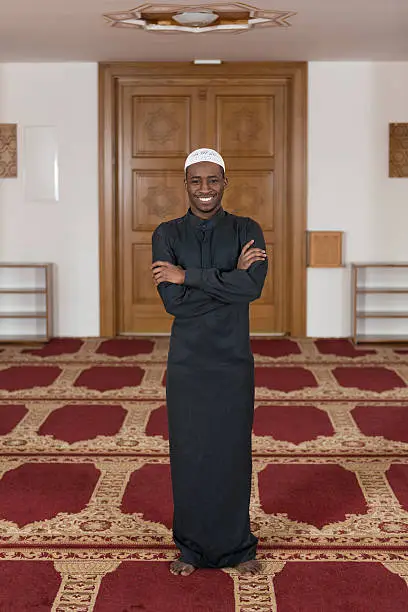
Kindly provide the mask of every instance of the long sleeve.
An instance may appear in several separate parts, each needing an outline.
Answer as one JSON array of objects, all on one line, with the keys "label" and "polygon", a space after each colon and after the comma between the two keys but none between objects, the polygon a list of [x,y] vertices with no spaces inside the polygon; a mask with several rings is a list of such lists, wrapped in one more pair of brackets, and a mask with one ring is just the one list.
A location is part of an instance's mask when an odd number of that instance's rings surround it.
[{"label": "long sleeve", "polygon": [[[248,270],[240,270],[236,269],[231,271],[221,272],[216,268],[206,269],[190,268],[186,270],[185,281],[186,286],[192,288],[200,289],[208,295],[227,304],[250,302],[254,301],[260,297],[265,280],[268,266],[267,261],[261,261],[253,263]],[[262,231],[259,225],[255,221],[250,220],[247,230],[247,241],[255,239],[254,247],[265,249],[265,243]]]},{"label": "long sleeve", "polygon": [[[210,312],[223,307],[223,303],[214,299],[199,288],[190,288],[184,285],[179,285],[167,282],[161,282],[158,287],[158,291],[167,312],[173,316],[183,318],[192,317]],[[160,224],[154,232],[152,238],[152,261],[165,261],[177,265],[176,258],[166,231],[164,224]]]}]

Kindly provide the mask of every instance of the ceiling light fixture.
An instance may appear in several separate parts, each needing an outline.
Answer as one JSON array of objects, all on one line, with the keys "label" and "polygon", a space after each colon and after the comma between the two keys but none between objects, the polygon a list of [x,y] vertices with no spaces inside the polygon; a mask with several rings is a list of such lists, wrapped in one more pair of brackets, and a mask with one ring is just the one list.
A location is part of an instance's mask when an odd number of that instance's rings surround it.
[{"label": "ceiling light fixture", "polygon": [[219,15],[209,10],[203,11],[189,10],[174,14],[171,18],[179,24],[184,26],[197,27],[203,27],[208,26],[212,24],[219,19]]}]

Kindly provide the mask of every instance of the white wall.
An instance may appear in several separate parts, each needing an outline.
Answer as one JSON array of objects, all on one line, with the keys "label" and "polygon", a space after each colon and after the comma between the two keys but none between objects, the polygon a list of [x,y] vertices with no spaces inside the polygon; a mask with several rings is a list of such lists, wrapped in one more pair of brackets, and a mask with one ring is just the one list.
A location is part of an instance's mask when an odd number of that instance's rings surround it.
[{"label": "white wall", "polygon": [[[55,334],[61,336],[93,336],[99,333],[98,209],[98,179],[97,170],[98,138],[97,65],[88,63],[31,64],[0,64],[0,123],[17,123],[19,136],[18,179],[0,179],[0,261],[47,261],[56,263]],[[26,201],[23,182],[24,160],[22,140],[25,126],[56,126],[60,167],[60,201],[56,203]]]},{"label": "white wall", "polygon": [[[54,261],[57,265],[56,334],[62,336],[90,336],[99,334],[99,321],[97,127],[97,64],[37,64],[0,64],[0,123],[19,123],[19,178],[0,180],[0,261],[21,260]],[[408,179],[388,179],[388,122],[408,122],[408,63],[332,62],[312,62],[309,67],[309,92],[308,229],[342,229],[345,233],[345,261],[408,260]],[[21,138],[24,125],[53,125],[57,127],[61,172],[60,201],[54,204],[24,201],[22,173],[24,163]],[[351,330],[350,309],[350,268],[332,270],[308,269],[308,334],[312,336],[348,336]]]},{"label": "white wall", "polygon": [[[308,230],[343,230],[345,234],[345,262],[408,261],[408,179],[388,179],[388,131],[390,122],[408,122],[408,63],[336,62],[312,62],[309,67],[308,214]],[[350,281],[350,267],[340,269],[308,269],[308,301],[307,330],[309,336],[348,336],[351,330]]]}]

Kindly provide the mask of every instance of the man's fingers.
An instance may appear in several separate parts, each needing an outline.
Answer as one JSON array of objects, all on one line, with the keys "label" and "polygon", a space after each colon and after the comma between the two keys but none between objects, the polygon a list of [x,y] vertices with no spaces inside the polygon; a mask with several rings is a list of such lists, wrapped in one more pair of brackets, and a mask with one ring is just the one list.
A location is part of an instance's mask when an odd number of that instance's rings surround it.
[{"label": "man's fingers", "polygon": [[264,259],[266,259],[267,255],[264,253],[260,251],[261,252],[252,252],[252,250],[245,256],[244,261],[249,261],[255,258]]},{"label": "man's fingers", "polygon": [[161,268],[157,268],[153,270],[153,276],[155,276],[155,277],[163,273],[164,271],[164,269],[160,267]]},{"label": "man's fingers", "polygon": [[152,267],[152,271],[153,275],[161,273],[170,273],[171,271],[169,267],[162,265],[158,265],[153,268]]},{"label": "man's fingers", "polygon": [[170,280],[163,274],[161,274],[154,277],[153,278],[154,281],[160,282]]},{"label": "man's fingers", "polygon": [[[240,257],[246,258],[249,254],[251,254],[255,253],[258,255],[262,254],[266,254],[266,251],[257,247],[251,247],[250,244],[252,243],[247,243],[241,253]],[[246,249],[245,251],[243,250]]]},{"label": "man's fingers", "polygon": [[254,240],[252,240],[245,244],[242,250],[241,254],[245,254],[250,248],[251,246],[254,242]]},{"label": "man's fingers", "polygon": [[250,256],[252,257],[248,257],[245,261],[246,264],[251,264],[257,261],[264,261],[266,260],[266,256]]},{"label": "man's fingers", "polygon": [[255,248],[251,248],[245,255],[245,257],[256,255],[258,256],[265,255],[266,253],[263,249]]},{"label": "man's fingers", "polygon": [[157,261],[153,263],[151,267],[153,269],[160,267],[168,267],[172,265],[168,262],[161,261]]}]

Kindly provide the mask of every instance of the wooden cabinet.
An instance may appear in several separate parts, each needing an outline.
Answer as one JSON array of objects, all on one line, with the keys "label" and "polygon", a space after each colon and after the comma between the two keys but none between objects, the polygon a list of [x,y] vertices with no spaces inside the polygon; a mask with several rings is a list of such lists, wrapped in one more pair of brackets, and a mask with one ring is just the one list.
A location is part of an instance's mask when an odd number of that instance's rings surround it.
[{"label": "wooden cabinet", "polygon": [[52,273],[53,263],[0,263],[0,343],[11,342],[46,342],[53,336],[52,298],[53,294],[52,287]]},{"label": "wooden cabinet", "polygon": [[353,339],[355,343],[398,342],[408,343],[408,263],[395,263],[384,262],[380,263],[352,263],[352,272],[353,318]]}]

